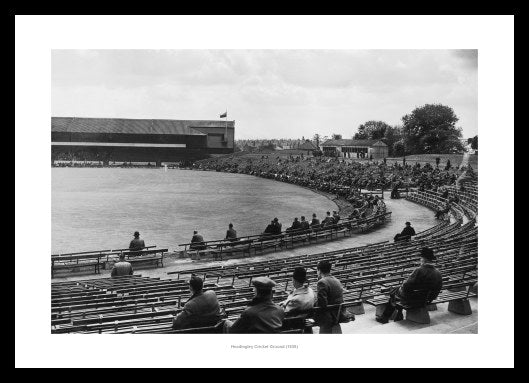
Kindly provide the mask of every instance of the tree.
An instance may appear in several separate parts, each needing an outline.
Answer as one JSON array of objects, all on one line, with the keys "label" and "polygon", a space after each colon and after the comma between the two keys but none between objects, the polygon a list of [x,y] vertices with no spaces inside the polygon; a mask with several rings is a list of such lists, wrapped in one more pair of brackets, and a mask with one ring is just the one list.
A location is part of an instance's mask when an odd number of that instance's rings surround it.
[{"label": "tree", "polygon": [[318,133],[314,134],[313,139],[314,140],[317,147],[319,148],[321,140],[321,138],[320,134],[316,134]]},{"label": "tree", "polygon": [[400,140],[402,139],[401,127],[397,126],[393,127],[390,126],[386,128],[384,136],[382,140],[387,146],[388,144],[388,154],[391,156],[395,155],[394,152],[394,144]]},{"label": "tree", "polygon": [[342,135],[340,134],[332,134],[332,139],[334,140],[338,140],[342,139]]},{"label": "tree", "polygon": [[393,144],[392,149],[392,155],[397,156],[403,156],[405,153],[405,147],[404,140],[402,139]]},{"label": "tree", "polygon": [[371,120],[373,121],[368,121],[358,127],[358,132],[354,135],[354,139],[369,139],[373,140],[385,138],[384,137],[387,129],[392,127],[386,123],[382,121],[375,121]]},{"label": "tree", "polygon": [[470,139],[470,141],[471,149],[476,150],[478,150],[478,137],[477,135]]},{"label": "tree", "polygon": [[454,124],[459,120],[452,108],[439,104],[427,104],[414,110],[409,114],[402,117],[403,124],[402,130],[406,152],[412,154],[435,153],[453,153],[462,152],[464,148],[460,140],[462,136],[462,132],[461,128],[457,128]]}]

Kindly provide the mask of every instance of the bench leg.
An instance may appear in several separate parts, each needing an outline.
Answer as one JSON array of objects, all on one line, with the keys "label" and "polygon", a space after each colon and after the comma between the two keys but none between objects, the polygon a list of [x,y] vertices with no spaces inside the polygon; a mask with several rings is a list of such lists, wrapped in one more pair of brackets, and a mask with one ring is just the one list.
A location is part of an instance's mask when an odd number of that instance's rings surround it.
[{"label": "bench leg", "polygon": [[360,304],[352,306],[349,307],[349,311],[356,315],[360,315],[365,314],[365,311],[363,303],[360,303]]},{"label": "bench leg", "polygon": [[458,300],[450,301],[448,307],[448,311],[458,314],[463,315],[470,315],[472,314],[472,310],[469,302],[468,299],[460,299],[462,300]]},{"label": "bench leg", "polygon": [[380,304],[375,306],[376,312],[376,317],[382,317],[384,312],[385,312],[387,305],[387,303],[383,303],[385,304]]},{"label": "bench leg", "polygon": [[[389,303],[383,303],[385,304],[380,304],[375,306],[376,312],[376,317],[382,317],[385,311],[388,304]],[[396,317],[398,313],[398,311],[399,310],[395,309],[392,315],[387,319],[391,320],[395,320]]]},{"label": "bench leg", "polygon": [[430,311],[437,311],[437,309],[438,309],[436,304],[430,304],[426,306],[427,310]]},{"label": "bench leg", "polygon": [[417,308],[406,310],[406,320],[417,323],[422,324],[429,324],[430,322],[430,317],[428,311],[426,307],[422,307],[424,308]]}]

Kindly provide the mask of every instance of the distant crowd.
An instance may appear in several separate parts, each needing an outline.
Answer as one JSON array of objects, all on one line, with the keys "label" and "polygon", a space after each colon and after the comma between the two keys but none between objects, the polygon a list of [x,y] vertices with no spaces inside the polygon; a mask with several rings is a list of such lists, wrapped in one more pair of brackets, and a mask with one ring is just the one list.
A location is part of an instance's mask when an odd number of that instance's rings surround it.
[{"label": "distant crowd", "polygon": [[285,158],[270,156],[253,157],[237,156],[228,156],[219,158],[202,160],[194,163],[193,167],[197,169],[248,174],[295,184],[326,192],[332,193],[347,199],[360,197],[359,190],[392,190],[402,188],[417,188],[421,190],[435,190],[442,186],[455,184],[460,174],[464,170],[452,166],[448,161],[444,167],[417,163],[413,165],[407,164],[405,159],[400,163],[387,164],[386,160],[366,162],[352,162],[337,158],[292,156]]}]

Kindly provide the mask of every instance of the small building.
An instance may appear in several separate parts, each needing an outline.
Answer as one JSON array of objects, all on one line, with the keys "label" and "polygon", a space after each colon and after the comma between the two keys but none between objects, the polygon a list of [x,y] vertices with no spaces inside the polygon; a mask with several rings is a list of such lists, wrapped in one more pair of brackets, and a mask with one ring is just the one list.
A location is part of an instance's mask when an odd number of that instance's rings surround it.
[{"label": "small building", "polygon": [[388,146],[382,140],[365,140],[343,139],[333,139],[325,141],[321,145],[324,156],[338,156],[346,158],[366,158],[381,159],[388,156]]},{"label": "small building", "polygon": [[317,146],[314,144],[309,140],[305,140],[301,145],[299,145],[297,149],[300,150],[304,151],[308,155],[312,154],[313,151],[318,150]]}]

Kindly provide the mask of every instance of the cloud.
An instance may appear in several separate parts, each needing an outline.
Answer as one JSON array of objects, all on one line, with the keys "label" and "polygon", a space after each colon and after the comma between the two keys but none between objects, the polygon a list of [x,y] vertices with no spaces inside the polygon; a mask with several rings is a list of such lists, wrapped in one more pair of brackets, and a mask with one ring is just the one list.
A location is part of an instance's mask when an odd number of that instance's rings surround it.
[{"label": "cloud", "polygon": [[351,136],[359,124],[369,119],[380,119],[392,124],[400,123],[400,118],[415,107],[429,103],[441,102],[453,107],[467,136],[477,134],[477,50],[117,50],[53,50],[52,55],[52,111],[53,115],[106,117],[198,119],[213,119],[228,106],[230,117],[236,120],[238,138],[265,137],[294,137],[309,136],[317,132],[325,134],[336,132]]}]

